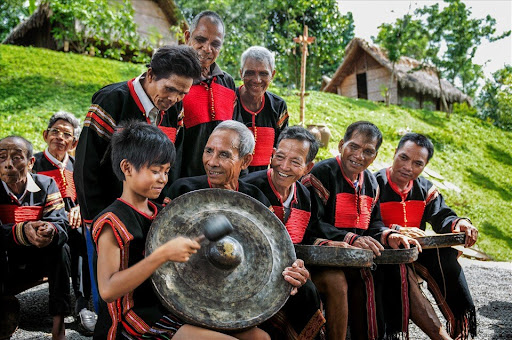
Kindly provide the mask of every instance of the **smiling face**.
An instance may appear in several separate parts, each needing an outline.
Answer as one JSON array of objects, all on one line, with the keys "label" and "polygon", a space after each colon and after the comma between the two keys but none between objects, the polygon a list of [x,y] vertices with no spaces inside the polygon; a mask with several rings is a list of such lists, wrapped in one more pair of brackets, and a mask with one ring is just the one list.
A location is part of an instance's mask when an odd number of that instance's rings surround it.
[{"label": "smiling face", "polygon": [[151,199],[155,199],[159,197],[168,180],[168,174],[170,170],[170,165],[169,163],[161,165],[154,164],[150,166],[143,166],[138,170],[125,160],[121,161],[121,168],[125,176],[126,185],[132,193],[143,199],[147,198]]},{"label": "smiling face", "polygon": [[175,104],[183,99],[184,96],[188,93],[193,82],[192,78],[172,74],[166,78],[164,77],[157,80],[151,68],[149,68],[143,86],[144,90],[155,106],[159,110],[166,111]]},{"label": "smiling face", "polygon": [[185,37],[186,43],[197,51],[202,68],[210,71],[210,66],[216,61],[223,43],[224,33],[221,23],[217,22],[206,16],[200,19],[194,31],[193,32],[187,31],[185,33]]},{"label": "smiling face", "polygon": [[8,138],[3,139],[0,143],[0,179],[7,184],[10,190],[17,194],[21,194],[25,189],[27,178],[27,173],[31,170],[35,160],[34,157],[28,158],[27,155],[27,147],[23,140],[16,138]]},{"label": "smiling face", "polygon": [[58,119],[53,126],[43,132],[43,137],[48,146],[49,153],[61,162],[63,160],[67,152],[75,148],[78,140],[74,135],[74,129],[72,125],[67,121],[62,119]]},{"label": "smiling face", "polygon": [[298,180],[309,172],[313,166],[313,162],[306,163],[306,161],[310,145],[308,141],[302,141],[295,139],[282,139],[274,152],[274,153],[271,163],[272,173],[271,178],[274,185],[279,192],[286,194],[290,189],[293,183]]},{"label": "smiling face", "polygon": [[402,189],[406,188],[410,181],[416,179],[424,169],[428,162],[428,152],[427,148],[418,145],[411,141],[406,141],[401,148],[396,150],[394,157],[390,175],[392,181]]},{"label": "smiling face", "polygon": [[276,70],[272,71],[270,66],[268,62],[262,61],[252,58],[248,58],[245,62],[242,69],[240,71],[241,78],[243,79],[245,89],[250,96],[261,98],[265,92],[268,88],[273,78]]},{"label": "smiling face", "polygon": [[339,144],[339,148],[342,168],[345,174],[351,181],[355,181],[360,173],[366,169],[375,159],[377,155],[377,145],[378,141],[377,138],[369,138],[363,134],[362,134],[355,130],[351,137],[348,141],[341,140]]},{"label": "smiling face", "polygon": [[246,169],[252,160],[252,155],[250,154],[240,157],[238,147],[240,139],[236,131],[225,129],[218,129],[211,134],[204,149],[203,156],[203,164],[210,183],[215,188],[222,188],[232,190],[236,190],[238,186],[238,180],[241,170]]}]

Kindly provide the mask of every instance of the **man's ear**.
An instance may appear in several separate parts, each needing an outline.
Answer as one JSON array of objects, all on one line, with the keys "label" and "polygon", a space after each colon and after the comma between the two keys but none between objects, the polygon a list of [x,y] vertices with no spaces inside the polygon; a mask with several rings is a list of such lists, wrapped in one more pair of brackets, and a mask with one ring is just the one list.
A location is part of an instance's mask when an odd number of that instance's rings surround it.
[{"label": "man's ear", "polygon": [[33,155],[28,161],[27,168],[28,166],[28,171],[31,172],[35,162],[35,158]]},{"label": "man's ear", "polygon": [[125,159],[123,159],[120,163],[120,168],[123,173],[125,176],[125,178],[131,176],[133,169],[133,168],[132,164]]},{"label": "man's ear", "polygon": [[43,132],[43,137],[44,141],[48,144],[47,137],[48,139],[48,131],[46,128]]},{"label": "man's ear", "polygon": [[239,70],[239,71],[241,79],[243,79],[243,71],[241,67]]},{"label": "man's ear", "polygon": [[243,158],[241,169],[242,170],[244,170],[249,166],[253,159],[253,154],[252,153],[245,155]]},{"label": "man's ear", "polygon": [[304,176],[308,174],[312,169],[314,165],[314,161],[311,161],[311,162],[307,164],[305,172],[303,175]]},{"label": "man's ear", "polygon": [[338,146],[338,150],[340,154],[342,153],[342,149],[344,144],[344,140],[342,139],[341,139]]},{"label": "man's ear", "polygon": [[186,31],[185,32],[185,43],[187,44],[189,43],[190,35],[190,31],[188,30]]},{"label": "man's ear", "polygon": [[273,80],[273,79],[275,75],[276,71],[275,68],[272,72],[271,80]]},{"label": "man's ear", "polygon": [[67,151],[71,151],[74,150],[77,146],[78,142],[78,138],[74,138],[74,140],[70,148],[71,149]]}]

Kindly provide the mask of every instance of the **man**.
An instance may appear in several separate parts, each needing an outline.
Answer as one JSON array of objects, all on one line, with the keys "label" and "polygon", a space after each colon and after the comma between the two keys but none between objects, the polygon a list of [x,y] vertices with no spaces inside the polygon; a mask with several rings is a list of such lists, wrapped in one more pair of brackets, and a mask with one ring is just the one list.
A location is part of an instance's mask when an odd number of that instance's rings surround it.
[{"label": "man", "polygon": [[[113,173],[108,148],[113,132],[120,123],[127,120],[141,120],[158,127],[175,143],[177,151],[177,159],[180,159],[183,134],[180,128],[182,124],[182,106],[180,102],[190,89],[193,79],[200,77],[200,65],[195,51],[187,46],[165,46],[158,49],[153,56],[146,72],[131,80],[106,86],[93,95],[92,104],[84,122],[84,127],[79,140],[76,153],[76,163],[74,175],[83,220],[90,224],[96,215],[122,194],[122,184]],[[168,185],[179,176],[179,164],[170,171]]]},{"label": "man", "polygon": [[197,51],[201,65],[201,77],[195,80],[189,92],[183,100],[185,134],[183,148],[183,157],[181,177],[204,175],[204,169],[202,163],[202,157],[205,144],[213,130],[221,121],[234,119],[234,108],[236,100],[234,79],[216,64],[216,60],[220,52],[224,40],[225,30],[223,21],[217,13],[210,11],[200,12],[193,20],[189,30],[185,32],[186,43]]},{"label": "man", "polygon": [[238,103],[236,107],[245,125],[248,126],[255,136],[256,144],[253,159],[248,169],[250,172],[267,169],[270,163],[272,157],[272,153],[280,134],[288,125],[288,114],[286,102],[280,97],[268,91],[267,90],[275,74],[275,59],[272,53],[268,49],[258,46],[253,46],[248,49],[242,54],[241,61],[240,75],[244,83],[237,90],[237,97]]},{"label": "man", "polygon": [[52,339],[65,339],[64,317],[70,313],[70,287],[69,282],[70,268],[69,249],[66,243],[67,239],[66,229],[68,228],[67,219],[63,201],[57,185],[51,177],[30,174],[34,161],[32,144],[22,137],[10,136],[0,140],[0,201],[1,239],[0,260],[5,270],[0,277],[0,294],[5,295],[16,295],[20,286],[33,283],[44,277],[48,277],[49,287],[49,311],[53,318]]},{"label": "man", "polygon": [[67,153],[73,151],[77,145],[80,132],[80,124],[77,118],[70,113],[60,111],[50,117],[47,129],[43,131],[43,137],[48,147],[42,152],[35,154],[35,161],[32,171],[36,173],[52,177],[60,190],[68,217],[68,222],[70,227],[67,231],[68,237],[68,243],[71,253],[71,274],[73,290],[75,295],[75,305],[74,314],[79,321],[80,331],[86,335],[92,335],[96,322],[96,314],[88,309],[89,299],[91,295],[91,283],[88,266],[85,236],[81,221],[80,209],[76,197],[76,192],[73,178],[74,158]]},{"label": "man", "polygon": [[[352,124],[348,127],[343,138],[339,144],[340,155],[323,161],[315,165],[310,173],[302,181],[310,190],[312,201],[316,201],[312,206],[312,226],[306,231],[314,244],[345,247],[349,245],[372,250],[377,257],[384,248],[383,245],[395,248],[402,246],[409,249],[411,243],[419,247],[417,241],[408,238],[384,226],[381,219],[378,199],[379,189],[374,177],[367,169],[377,156],[378,150],[382,142],[382,134],[376,126],[370,122],[360,121]],[[386,330],[382,324],[383,320],[376,319],[374,288],[372,273],[367,269],[354,269],[344,268],[341,274],[337,272],[319,270],[313,274],[314,281],[321,293],[325,294],[327,300],[335,299],[337,307],[335,314],[339,324],[336,334],[336,339],[344,339],[346,335],[349,305],[351,320],[351,339],[375,339],[386,334],[398,333],[402,330]],[[377,326],[377,320],[382,325]],[[350,289],[351,295],[347,294]]]},{"label": "man", "polygon": [[[255,143],[254,138],[250,130],[241,123],[236,121],[225,121],[218,125],[208,139],[204,150],[203,161],[206,175],[180,179],[173,184],[170,189],[170,197],[174,198],[190,191],[207,188],[218,188],[237,191],[250,195],[270,208],[270,203],[263,193],[255,186],[239,180],[240,171],[246,169],[251,161]],[[301,337],[308,338],[314,338],[325,321],[319,309],[320,305],[320,300],[315,287],[309,279],[309,274],[302,260],[296,260],[292,266],[286,268],[283,273],[284,279],[294,286],[291,297],[282,309],[293,329],[288,336],[293,339]],[[270,327],[269,332],[274,332],[277,327]],[[277,321],[273,326],[284,327]]]},{"label": "man", "polygon": [[[472,246],[477,240],[478,232],[468,219],[458,217],[454,211],[448,207],[435,185],[420,175],[434,154],[433,144],[427,137],[416,133],[408,133],[402,137],[395,152],[392,166],[375,173],[381,192],[381,213],[385,225],[405,235],[424,236],[427,221],[436,233],[466,232],[466,247]],[[424,250],[415,263],[409,269],[409,279],[411,306],[411,319],[432,339],[468,338],[469,334],[476,337],[476,319],[475,308],[461,267],[457,260],[458,252],[452,248],[439,248],[441,249]],[[428,286],[447,322],[448,332],[442,326],[430,303],[423,295],[418,285],[414,271],[427,281]]]}]

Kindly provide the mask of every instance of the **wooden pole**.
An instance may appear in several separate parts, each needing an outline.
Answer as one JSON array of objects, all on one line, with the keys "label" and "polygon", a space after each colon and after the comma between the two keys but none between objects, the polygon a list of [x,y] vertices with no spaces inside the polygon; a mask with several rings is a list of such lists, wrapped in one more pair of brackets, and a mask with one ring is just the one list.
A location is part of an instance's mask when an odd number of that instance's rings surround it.
[{"label": "wooden pole", "polygon": [[308,51],[308,44],[314,43],[315,37],[308,37],[308,25],[304,25],[303,35],[298,37],[294,38],[294,42],[301,44],[301,50],[302,54],[301,59],[301,75],[300,98],[300,125],[304,127],[305,116],[304,118],[305,106],[305,97],[306,75],[306,63]]}]

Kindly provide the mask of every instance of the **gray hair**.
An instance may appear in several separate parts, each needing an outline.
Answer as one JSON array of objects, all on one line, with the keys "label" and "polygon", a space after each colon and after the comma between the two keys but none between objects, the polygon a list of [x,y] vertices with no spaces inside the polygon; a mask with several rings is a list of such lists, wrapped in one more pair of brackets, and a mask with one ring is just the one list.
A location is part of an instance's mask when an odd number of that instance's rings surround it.
[{"label": "gray hair", "polygon": [[191,33],[196,29],[199,22],[203,17],[207,17],[208,18],[214,23],[221,26],[223,31],[222,34],[223,38],[224,37],[225,33],[225,27],[224,23],[222,19],[216,12],[212,11],[202,11],[194,17],[189,27],[189,32],[192,32]]},{"label": "gray hair", "polygon": [[51,116],[48,125],[48,129],[49,129],[59,120],[63,120],[67,122],[72,125],[74,133],[74,137],[76,138],[80,135],[81,129],[79,120],[72,114],[68,112],[62,111],[60,111]]},{"label": "gray hair", "polygon": [[243,157],[248,154],[252,154],[254,150],[255,146],[255,140],[253,135],[249,128],[242,123],[237,121],[231,120],[227,120],[220,123],[213,131],[220,130],[230,130],[234,131],[238,134],[239,138],[239,146],[238,144],[239,157]]},{"label": "gray hair", "polygon": [[261,46],[253,46],[246,49],[243,53],[241,57],[241,69],[243,70],[245,63],[247,59],[253,59],[262,62],[266,62],[270,67],[273,72],[275,68],[275,58],[273,53],[266,48]]}]

